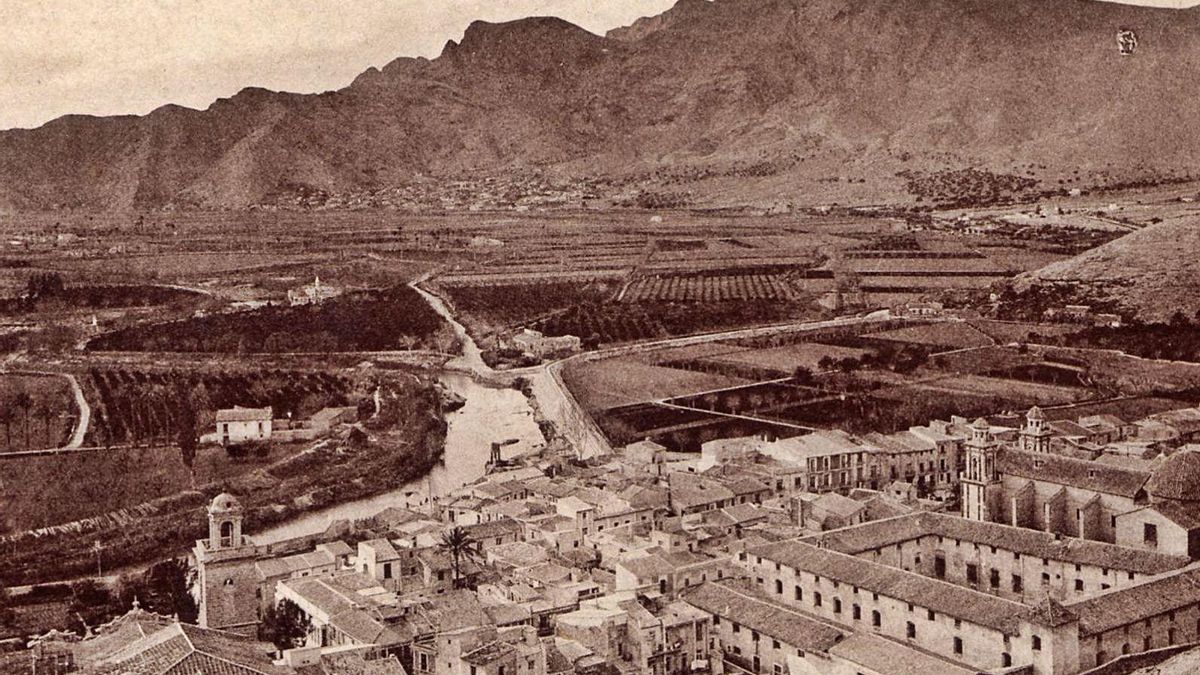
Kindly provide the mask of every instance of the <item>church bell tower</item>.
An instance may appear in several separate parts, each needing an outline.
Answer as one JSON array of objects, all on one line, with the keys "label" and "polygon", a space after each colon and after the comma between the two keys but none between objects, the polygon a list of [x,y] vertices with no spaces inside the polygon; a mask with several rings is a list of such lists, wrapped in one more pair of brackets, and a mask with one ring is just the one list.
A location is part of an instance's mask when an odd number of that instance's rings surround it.
[{"label": "church bell tower", "polygon": [[230,631],[253,636],[258,620],[258,580],[254,571],[259,550],[242,532],[243,508],[234,496],[224,493],[215,497],[208,508],[208,536],[196,542],[193,554],[197,571],[199,626]]},{"label": "church bell tower", "polygon": [[965,469],[961,480],[962,514],[964,518],[982,521],[990,521],[994,519],[991,505],[1000,482],[997,464],[998,445],[992,437],[989,423],[981,417],[970,426],[970,437],[965,446]]},{"label": "church bell tower", "polygon": [[1045,415],[1039,407],[1033,406],[1026,415],[1026,425],[1021,429],[1019,442],[1021,450],[1028,452],[1046,453],[1050,452],[1051,431],[1047,428]]}]

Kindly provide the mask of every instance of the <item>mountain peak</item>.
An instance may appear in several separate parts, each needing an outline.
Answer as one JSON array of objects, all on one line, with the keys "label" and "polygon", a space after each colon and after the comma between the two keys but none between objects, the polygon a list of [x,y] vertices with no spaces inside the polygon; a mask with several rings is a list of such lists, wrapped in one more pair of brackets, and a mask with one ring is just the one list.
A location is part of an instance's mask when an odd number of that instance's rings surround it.
[{"label": "mountain peak", "polygon": [[553,17],[532,17],[509,22],[497,23],[475,21],[467,28],[461,41],[447,43],[438,61],[449,62],[488,72],[507,71],[519,76],[576,70],[590,65],[604,53],[609,41],[567,21]]},{"label": "mountain peak", "polygon": [[607,38],[624,42],[635,42],[659,31],[672,26],[678,22],[691,18],[708,9],[713,5],[712,0],[678,0],[675,5],[662,14],[640,18],[630,25],[612,29],[606,34]]}]

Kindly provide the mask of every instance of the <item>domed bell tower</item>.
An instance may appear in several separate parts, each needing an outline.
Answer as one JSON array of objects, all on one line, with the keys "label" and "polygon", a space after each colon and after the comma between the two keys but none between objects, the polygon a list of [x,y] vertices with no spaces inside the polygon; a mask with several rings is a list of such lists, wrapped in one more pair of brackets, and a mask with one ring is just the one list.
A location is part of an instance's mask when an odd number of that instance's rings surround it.
[{"label": "domed bell tower", "polygon": [[965,469],[961,481],[962,513],[964,518],[983,521],[989,521],[993,519],[991,504],[997,491],[1000,480],[997,465],[997,456],[998,446],[992,436],[989,423],[981,417],[971,425],[969,438],[965,445]]},{"label": "domed bell tower", "polygon": [[224,492],[213,499],[207,510],[209,528],[207,537],[196,542],[194,556],[196,562],[199,608],[198,624],[202,627],[232,631],[253,636],[259,617],[258,580],[254,569],[260,551],[242,532],[243,508],[235,497]]},{"label": "domed bell tower", "polygon": [[1033,406],[1026,415],[1026,423],[1020,433],[1019,443],[1021,450],[1028,452],[1046,453],[1050,452],[1051,433],[1046,424],[1045,416],[1039,407]]},{"label": "domed bell tower", "polygon": [[208,547],[210,551],[214,551],[241,547],[243,543],[242,531],[243,511],[241,505],[231,494],[220,494],[208,507],[209,533]]}]

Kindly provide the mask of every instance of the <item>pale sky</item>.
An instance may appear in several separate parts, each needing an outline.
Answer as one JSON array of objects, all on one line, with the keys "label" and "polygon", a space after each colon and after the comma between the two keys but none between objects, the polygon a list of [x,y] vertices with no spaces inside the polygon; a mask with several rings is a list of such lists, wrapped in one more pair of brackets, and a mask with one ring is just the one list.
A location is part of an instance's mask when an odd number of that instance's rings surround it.
[{"label": "pale sky", "polygon": [[499,22],[530,16],[555,15],[597,33],[667,10],[675,0],[0,0],[0,121],[0,129],[36,126],[64,114],[144,114],[168,102],[204,109],[216,98],[230,96],[246,86],[307,93],[341,88],[369,66],[381,66],[399,56],[437,56],[448,39],[458,40],[472,19]]}]

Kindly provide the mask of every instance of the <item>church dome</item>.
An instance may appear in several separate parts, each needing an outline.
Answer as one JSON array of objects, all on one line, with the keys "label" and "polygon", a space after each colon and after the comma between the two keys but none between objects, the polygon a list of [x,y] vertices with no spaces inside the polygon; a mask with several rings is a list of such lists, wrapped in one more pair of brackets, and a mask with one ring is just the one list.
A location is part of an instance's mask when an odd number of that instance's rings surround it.
[{"label": "church dome", "polygon": [[971,428],[981,431],[987,431],[991,429],[991,427],[987,420],[981,417],[980,416],[971,426]]},{"label": "church dome", "polygon": [[1157,499],[1185,501],[1200,501],[1200,452],[1192,450],[1180,450],[1169,457],[1155,470],[1146,487],[1151,496]]},{"label": "church dome", "polygon": [[1045,420],[1045,416],[1041,408],[1035,405],[1028,412],[1026,416],[1028,420]]},{"label": "church dome", "polygon": [[210,513],[237,511],[242,508],[236,497],[228,493],[222,493],[214,498],[209,508]]}]

